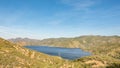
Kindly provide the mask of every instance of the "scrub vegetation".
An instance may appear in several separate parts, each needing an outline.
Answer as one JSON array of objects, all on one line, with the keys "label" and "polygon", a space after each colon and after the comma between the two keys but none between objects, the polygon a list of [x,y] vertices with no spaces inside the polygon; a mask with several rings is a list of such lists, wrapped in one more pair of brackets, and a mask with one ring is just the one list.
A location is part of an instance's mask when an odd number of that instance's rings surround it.
[{"label": "scrub vegetation", "polygon": [[[65,68],[120,68],[120,37],[118,36],[80,36],[82,37],[68,38],[55,38],[40,40],[34,40],[34,42],[30,41],[30,43],[26,40],[22,40],[20,41],[18,38],[16,42],[15,39],[10,40],[13,42],[10,42],[1,38],[0,39],[0,68],[19,68],[17,67],[24,68],[22,67],[31,68]],[[56,56],[50,56],[42,53],[27,49],[23,47],[25,45],[46,45],[59,47],[76,48],[80,48],[86,51],[88,51],[92,53],[92,54],[93,55],[84,57],[74,60],[66,60]],[[24,45],[22,44],[21,43],[21,42],[23,43],[24,41]],[[11,43],[14,42],[16,43]]]}]

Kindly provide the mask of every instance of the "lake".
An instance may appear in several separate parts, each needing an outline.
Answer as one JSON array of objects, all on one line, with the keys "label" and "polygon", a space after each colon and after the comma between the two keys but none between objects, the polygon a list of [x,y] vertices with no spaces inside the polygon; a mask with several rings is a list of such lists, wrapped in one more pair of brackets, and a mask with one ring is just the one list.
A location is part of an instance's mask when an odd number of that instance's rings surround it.
[{"label": "lake", "polygon": [[91,53],[87,52],[84,51],[79,48],[66,48],[56,47],[42,46],[24,46],[27,48],[38,51],[39,52],[40,52],[50,55],[63,57],[61,58],[66,59],[72,60],[77,59],[82,57],[91,55]]}]

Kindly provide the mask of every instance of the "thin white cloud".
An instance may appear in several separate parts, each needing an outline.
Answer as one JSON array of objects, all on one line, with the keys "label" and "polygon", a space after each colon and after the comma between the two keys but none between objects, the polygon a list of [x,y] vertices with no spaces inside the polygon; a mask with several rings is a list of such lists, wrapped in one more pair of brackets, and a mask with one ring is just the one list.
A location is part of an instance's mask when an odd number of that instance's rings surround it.
[{"label": "thin white cloud", "polygon": [[61,0],[62,3],[70,6],[74,8],[75,9],[84,10],[82,9],[87,9],[91,7],[96,4],[97,0]]},{"label": "thin white cloud", "polygon": [[21,10],[11,11],[8,12],[8,10],[2,10],[0,9],[1,10],[0,13],[0,23],[6,24],[10,25],[8,24],[13,24],[19,21],[20,21],[20,20],[23,16],[25,14],[24,11]]},{"label": "thin white cloud", "polygon": [[88,14],[87,13],[92,11],[93,12],[90,8],[96,5],[99,1],[97,0],[60,0],[62,4],[63,4],[70,7],[69,9],[59,12],[55,13],[54,17],[57,18],[59,19],[57,20],[64,20],[61,22],[65,22],[66,19],[70,19],[74,17],[74,18],[79,16],[79,19],[84,18],[82,17],[87,16],[84,14]]},{"label": "thin white cloud", "polygon": [[62,22],[62,20],[52,20],[54,21],[49,21],[48,24],[53,25],[60,25]]},{"label": "thin white cloud", "polygon": [[11,27],[1,26],[0,27],[0,35],[1,37],[10,38],[23,37],[27,37],[34,38],[41,37],[39,35],[35,34],[29,30],[24,29],[20,28],[21,29]]}]

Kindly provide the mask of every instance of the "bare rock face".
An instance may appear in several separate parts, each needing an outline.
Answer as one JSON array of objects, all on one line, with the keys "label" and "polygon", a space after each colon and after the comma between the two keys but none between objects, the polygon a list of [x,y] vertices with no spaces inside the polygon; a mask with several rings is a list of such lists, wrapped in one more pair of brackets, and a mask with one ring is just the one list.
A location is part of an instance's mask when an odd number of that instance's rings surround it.
[{"label": "bare rock face", "polygon": [[93,64],[92,67],[92,68],[105,67],[107,65],[105,64],[100,61],[93,60],[89,60],[89,61],[84,62],[87,64]]},{"label": "bare rock face", "polygon": [[30,58],[34,58],[35,56],[35,52],[32,52],[30,56]]}]

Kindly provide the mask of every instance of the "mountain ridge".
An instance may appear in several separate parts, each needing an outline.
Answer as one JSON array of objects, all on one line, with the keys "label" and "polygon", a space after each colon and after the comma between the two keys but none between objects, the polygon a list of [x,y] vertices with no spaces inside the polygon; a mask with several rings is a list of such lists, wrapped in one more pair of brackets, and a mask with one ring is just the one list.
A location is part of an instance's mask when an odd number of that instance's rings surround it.
[{"label": "mountain ridge", "polygon": [[95,45],[94,44],[96,45],[96,43],[111,43],[113,40],[114,42],[113,43],[116,42],[120,44],[120,42],[117,40],[120,40],[120,36],[104,36],[94,35],[96,36],[92,35],[87,35],[89,36],[82,36],[71,38],[50,38],[41,40],[35,39],[34,39],[26,38],[28,39],[24,38],[19,38],[21,39],[17,38],[13,39],[8,39],[8,40],[13,42],[16,43],[22,43],[20,44],[24,43],[23,46],[28,45],[42,45],[55,46],[60,47],[75,48],[80,48],[82,44],[83,45],[93,45],[91,44]]}]

